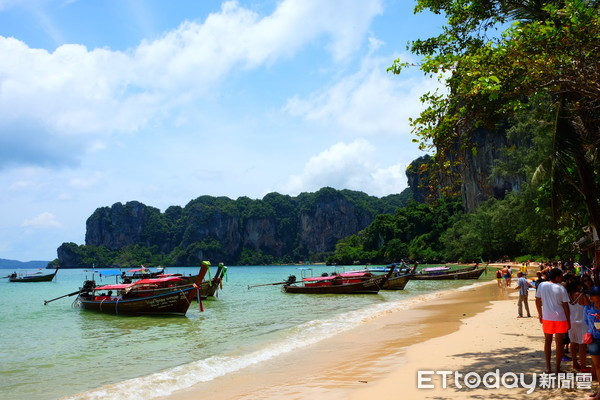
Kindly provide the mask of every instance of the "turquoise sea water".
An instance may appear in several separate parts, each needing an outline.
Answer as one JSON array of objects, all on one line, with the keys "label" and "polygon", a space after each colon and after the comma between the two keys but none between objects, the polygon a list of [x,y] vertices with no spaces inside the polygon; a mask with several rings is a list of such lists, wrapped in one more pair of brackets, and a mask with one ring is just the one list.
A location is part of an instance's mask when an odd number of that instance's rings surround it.
[{"label": "turquoise sea water", "polygon": [[[78,290],[85,279],[93,278],[88,270],[60,270],[54,282],[28,283],[12,283],[0,278],[0,293],[5,303],[0,317],[0,398],[5,400],[24,399],[32,400],[69,398],[78,399],[149,399],[239,370],[249,365],[264,363],[277,356],[351,329],[374,315],[389,310],[406,308],[415,297],[442,290],[471,285],[476,281],[410,281],[404,291],[382,291],[377,295],[307,295],[282,293],[279,286],[267,286],[248,289],[248,285],[284,281],[291,273],[300,278],[300,272],[296,266],[255,266],[251,267],[228,267],[228,279],[216,298],[203,301],[205,312],[200,312],[197,302],[193,304],[185,317],[124,317],[98,314],[71,307],[76,296],[68,297],[44,305],[44,301]],[[168,268],[169,273],[196,274],[198,267]],[[333,266],[311,266],[314,277],[333,270]],[[100,278],[95,274],[96,283],[115,283],[115,278]],[[479,281],[492,279],[492,273],[487,273]],[[2,277],[13,271],[1,270]],[[133,378],[137,384],[127,384]]]}]

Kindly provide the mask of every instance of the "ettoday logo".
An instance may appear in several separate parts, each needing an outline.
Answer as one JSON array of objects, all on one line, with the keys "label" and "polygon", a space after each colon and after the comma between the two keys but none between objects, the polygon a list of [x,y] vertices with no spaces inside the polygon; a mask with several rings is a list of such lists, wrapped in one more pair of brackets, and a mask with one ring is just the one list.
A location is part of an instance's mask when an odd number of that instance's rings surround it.
[{"label": "ettoday logo", "polygon": [[535,373],[525,374],[526,373],[505,372],[501,373],[499,369],[487,373],[471,372],[463,373],[459,371],[443,370],[436,371],[430,370],[421,370],[417,371],[417,387],[420,389],[433,389],[437,387],[445,389],[452,385],[457,389],[475,389],[479,388],[496,389],[502,388],[513,389],[522,388],[527,390],[527,394],[530,394],[537,389],[553,389],[557,388],[572,389],[574,388],[587,390],[591,389],[592,383],[592,377],[591,373],[567,373],[551,374],[543,373],[539,374]]}]

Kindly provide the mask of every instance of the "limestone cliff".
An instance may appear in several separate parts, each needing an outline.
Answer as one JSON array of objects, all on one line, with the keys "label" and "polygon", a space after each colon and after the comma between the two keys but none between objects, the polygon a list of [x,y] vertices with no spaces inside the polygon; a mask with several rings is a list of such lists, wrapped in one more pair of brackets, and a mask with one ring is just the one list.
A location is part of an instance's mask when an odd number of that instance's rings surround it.
[{"label": "limestone cliff", "polygon": [[493,169],[498,162],[506,160],[506,150],[511,144],[503,129],[492,130],[477,128],[472,136],[475,150],[464,150],[464,161],[460,165],[461,187],[461,194],[464,209],[468,212],[474,212],[483,201],[492,198],[502,199],[509,191],[517,191],[521,187],[523,178],[519,176],[501,177],[493,174]]},{"label": "limestone cliff", "polygon": [[[114,252],[121,251],[129,246],[140,246],[170,257],[173,263],[183,265],[202,259],[217,260],[233,264],[254,254],[271,257],[275,260],[288,259],[292,261],[302,260],[314,253],[332,252],[340,239],[356,233],[369,225],[377,214],[394,211],[395,207],[402,203],[405,196],[393,195],[381,199],[358,192],[324,188],[315,193],[303,193],[296,197],[271,193],[261,200],[252,200],[244,197],[234,200],[224,197],[201,196],[182,207],[170,207],[164,212],[136,201],[99,208],[86,221],[86,245],[96,248],[102,247]],[[72,267],[81,262],[81,249],[73,244],[63,244],[59,250],[59,261]]]},{"label": "limestone cliff", "polygon": [[[492,130],[481,128],[476,128],[471,136],[472,146],[455,152],[451,157],[451,161],[459,160],[456,166],[446,173],[440,174],[435,181],[431,179],[431,174],[439,173],[431,168],[432,158],[428,155],[420,157],[412,162],[407,169],[406,174],[415,200],[421,202],[440,197],[439,191],[435,190],[442,186],[459,188],[464,210],[473,213],[482,202],[491,198],[502,199],[509,191],[518,191],[522,184],[522,176],[516,176],[502,177],[494,174],[494,168],[498,163],[506,160],[507,156],[506,150],[512,145],[503,129]],[[431,188],[431,181],[437,182],[437,188]]]}]

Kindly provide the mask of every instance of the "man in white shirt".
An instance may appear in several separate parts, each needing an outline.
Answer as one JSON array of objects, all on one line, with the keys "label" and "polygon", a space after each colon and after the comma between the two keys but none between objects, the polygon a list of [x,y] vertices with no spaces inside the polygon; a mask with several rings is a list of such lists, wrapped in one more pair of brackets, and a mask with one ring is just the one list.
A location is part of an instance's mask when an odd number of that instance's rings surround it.
[{"label": "man in white shirt", "polygon": [[564,351],[564,335],[570,328],[570,312],[568,304],[569,298],[566,290],[561,284],[563,277],[562,270],[555,268],[548,272],[549,281],[544,282],[539,285],[536,294],[536,306],[545,337],[545,343],[544,348],[546,363],[546,372],[551,374],[551,351],[553,336],[556,335],[555,339],[556,345],[556,373],[561,372],[560,367]]}]

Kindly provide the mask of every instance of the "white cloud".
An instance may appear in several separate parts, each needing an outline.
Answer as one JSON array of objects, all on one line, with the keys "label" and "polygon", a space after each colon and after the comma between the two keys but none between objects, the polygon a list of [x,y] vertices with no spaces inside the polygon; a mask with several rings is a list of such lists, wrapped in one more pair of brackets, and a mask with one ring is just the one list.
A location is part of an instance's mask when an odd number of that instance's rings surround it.
[{"label": "white cloud", "polygon": [[406,187],[406,178],[404,173],[406,165],[399,164],[383,167],[377,162],[372,161],[378,159],[376,148],[371,143],[364,139],[358,139],[350,143],[337,143],[315,156],[311,157],[305,165],[302,173],[291,177],[282,189],[284,193],[297,194],[302,191],[315,191],[325,186],[329,186],[339,189],[348,189],[364,191],[372,195],[380,196],[400,192]]},{"label": "white cloud", "polygon": [[[323,2],[319,0],[286,0],[278,4],[273,14],[263,17],[231,1],[224,2],[220,12],[210,14],[203,23],[186,21],[174,30],[153,41],[146,41],[127,52],[112,51],[106,48],[88,50],[84,45],[64,44],[53,52],[31,48],[15,38],[0,37],[0,125],[0,169],[17,164],[58,165],[74,165],[84,152],[96,150],[104,138],[120,133],[135,132],[170,115],[177,106],[180,117],[184,119],[185,105],[202,96],[213,96],[218,84],[226,77],[240,68],[255,68],[291,55],[320,38],[328,38],[327,47],[334,58],[340,60],[349,57],[360,46],[373,18],[382,12],[382,0]],[[14,3],[3,1],[0,6],[8,7]],[[15,155],[5,149],[21,149]]]},{"label": "white cloud", "polygon": [[44,228],[60,227],[61,225],[57,220],[55,215],[49,212],[43,212],[35,217],[25,220],[22,224],[23,227]]},{"label": "white cloud", "polygon": [[290,99],[284,108],[290,114],[314,121],[342,126],[344,133],[358,135],[401,135],[410,133],[409,118],[417,116],[423,107],[419,99],[422,94],[440,86],[436,80],[424,77],[416,77],[409,79],[402,79],[385,71],[395,56],[385,57],[366,57],[358,72],[342,77],[338,82],[305,98],[297,96]]},{"label": "white cloud", "polygon": [[87,189],[94,186],[99,182],[105,177],[105,173],[97,171],[88,174],[84,177],[72,177],[69,181],[69,186],[70,186],[76,189]]}]

